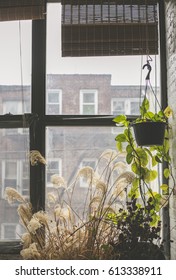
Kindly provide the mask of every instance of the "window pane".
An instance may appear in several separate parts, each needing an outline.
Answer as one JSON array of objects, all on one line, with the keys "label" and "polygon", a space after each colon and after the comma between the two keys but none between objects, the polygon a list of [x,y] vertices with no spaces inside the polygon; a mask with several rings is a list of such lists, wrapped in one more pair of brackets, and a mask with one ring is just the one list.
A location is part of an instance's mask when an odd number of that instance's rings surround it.
[{"label": "window pane", "polygon": [[[62,175],[67,183],[67,186],[71,186],[77,174],[79,168],[87,166],[87,165],[93,168],[97,167],[98,160],[101,154],[106,150],[112,150],[116,151],[115,135],[122,130],[117,127],[95,127],[48,127],[46,131],[46,139],[48,139],[47,143],[46,152],[46,160],[50,165],[50,159],[51,157],[57,161],[63,162],[61,168],[54,166],[57,168],[53,171],[57,174]],[[86,203],[87,193],[89,185],[83,178],[80,178],[75,186],[73,198],[72,203],[72,207],[81,214],[85,203]],[[48,195],[46,197],[48,206],[48,199],[51,193],[57,197],[57,203],[63,202],[67,197],[63,187],[58,188],[54,188],[54,184],[50,184],[46,190]],[[115,180],[117,174],[115,169],[113,175]],[[124,161],[124,156],[117,159],[120,161]],[[106,159],[104,157],[103,162],[106,163]]]},{"label": "window pane", "polygon": [[83,93],[83,103],[94,103],[95,101],[95,94],[93,93]]},{"label": "window pane", "polygon": [[91,115],[95,114],[95,106],[93,105],[83,105],[83,114],[87,115]]},{"label": "window pane", "polygon": [[[21,127],[20,133],[16,133],[16,130],[10,129],[0,129],[0,214],[0,241],[4,239],[19,239],[19,236],[22,232],[22,228],[19,224],[19,218],[17,212],[18,202],[16,202],[11,205],[5,199],[5,191],[6,187],[10,187],[15,189],[21,194],[28,200],[29,198],[29,170],[30,166],[28,157],[27,155],[29,151],[29,131],[26,127],[24,133]],[[8,130],[9,134],[5,132]]]},{"label": "window pane", "polygon": [[31,100],[31,21],[26,21],[20,21],[0,22],[0,36],[1,40],[0,47],[0,104],[0,114],[14,114],[31,113]]}]

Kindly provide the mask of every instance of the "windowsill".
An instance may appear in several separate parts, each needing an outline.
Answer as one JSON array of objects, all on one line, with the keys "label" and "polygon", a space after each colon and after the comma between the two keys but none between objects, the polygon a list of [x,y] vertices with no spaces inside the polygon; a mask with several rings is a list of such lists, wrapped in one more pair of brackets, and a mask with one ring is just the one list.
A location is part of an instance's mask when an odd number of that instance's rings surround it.
[{"label": "windowsill", "polygon": [[21,259],[20,254],[20,250],[22,249],[22,245],[21,245],[20,241],[6,241],[2,242],[1,240],[0,245],[0,257],[1,261],[3,259]]}]

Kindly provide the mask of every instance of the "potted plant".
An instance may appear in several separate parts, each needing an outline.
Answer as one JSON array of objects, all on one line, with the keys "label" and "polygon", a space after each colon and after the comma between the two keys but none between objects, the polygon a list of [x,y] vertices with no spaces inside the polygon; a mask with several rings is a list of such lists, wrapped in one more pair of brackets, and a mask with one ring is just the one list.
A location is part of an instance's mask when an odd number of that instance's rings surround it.
[{"label": "potted plant", "polygon": [[[155,195],[150,187],[150,183],[155,180],[158,176],[157,168],[160,163],[167,162],[167,167],[164,171],[164,175],[167,180],[171,174],[172,177],[171,166],[171,161],[169,153],[169,131],[165,127],[167,118],[172,114],[172,110],[168,106],[164,112],[155,113],[155,114],[149,111],[149,101],[145,98],[140,109],[142,113],[141,117],[132,122],[128,121],[127,116],[123,115],[119,115],[112,120],[116,123],[124,126],[124,132],[119,134],[115,137],[117,149],[122,152],[124,146],[126,153],[126,162],[130,165],[132,170],[136,176],[133,183],[133,186],[130,192],[132,197],[133,194],[138,195],[140,194],[144,203],[145,201],[145,196],[148,194],[154,197]],[[135,125],[149,123],[153,123],[154,119],[155,121],[154,123],[164,123],[164,139],[162,145],[152,145],[148,147],[139,146],[136,139],[132,129]],[[168,187],[165,183],[159,187],[166,193],[168,191]],[[150,122],[147,122],[149,118]]]},{"label": "potted plant", "polygon": [[[116,249],[120,246],[124,247],[125,234],[123,231],[127,232],[127,227],[130,233],[126,239],[127,245],[131,250],[137,246],[139,240],[141,241],[144,237],[138,236],[132,246],[132,239],[128,243],[129,240],[133,223],[137,225],[137,220],[133,217],[138,217],[138,213],[142,211],[144,217],[149,216],[150,218],[149,226],[159,228],[161,223],[160,214],[161,208],[167,205],[169,198],[174,190],[174,187],[170,189],[169,188],[168,184],[164,183],[159,186],[158,191],[154,187],[155,183],[159,176],[158,170],[161,163],[165,163],[163,174],[167,182],[170,176],[173,180],[173,187],[175,185],[175,179],[172,172],[171,159],[169,153],[169,128],[167,122],[168,117],[172,114],[171,108],[167,107],[164,111],[160,110],[157,114],[150,111],[150,107],[149,100],[145,97],[140,108],[141,116],[131,123],[125,115],[121,115],[114,118],[114,122],[119,125],[124,126],[124,131],[116,136],[115,140],[116,140],[117,149],[121,152],[125,150],[126,154],[126,161],[135,175],[135,177],[128,192],[128,198],[131,199],[131,205],[127,212],[123,212],[122,216],[116,220],[117,226],[121,228],[122,232],[122,244],[117,246]],[[136,138],[136,134],[140,125],[144,127],[141,133],[142,138]],[[157,133],[156,141],[150,139],[156,130]],[[141,223],[146,225],[145,217]],[[149,126],[152,125],[152,131],[151,133]],[[161,126],[157,132],[157,125]],[[140,142],[143,140],[148,140],[144,143]],[[157,137],[162,135],[163,139]],[[143,136],[147,132],[148,136]]]},{"label": "potted plant", "polygon": [[116,243],[111,245],[114,247],[113,254],[113,258],[123,260],[147,260],[153,259],[156,260],[164,260],[165,258],[163,251],[163,245],[161,241],[160,233],[161,227],[161,222],[158,222],[156,226],[152,224],[151,212],[155,211],[155,207],[152,202],[152,198],[149,198],[144,209],[137,201],[134,195],[129,202],[128,200],[126,204],[126,209],[122,208],[118,210],[120,211],[115,215],[111,215],[110,219],[113,220],[119,232],[119,237]]}]

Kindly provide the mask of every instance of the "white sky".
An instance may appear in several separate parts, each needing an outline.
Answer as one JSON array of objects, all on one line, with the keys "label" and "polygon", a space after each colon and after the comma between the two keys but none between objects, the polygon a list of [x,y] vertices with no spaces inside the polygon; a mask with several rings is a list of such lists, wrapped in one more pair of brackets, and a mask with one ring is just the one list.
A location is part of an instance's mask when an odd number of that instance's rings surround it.
[{"label": "white sky", "polygon": [[[102,57],[62,58],[60,49],[61,47],[61,34],[60,17],[61,13],[60,4],[50,4],[48,8],[47,48],[47,73],[69,74],[112,74],[112,84],[127,85],[140,85],[141,76],[142,74],[142,84],[144,84],[147,70],[141,70],[141,66],[146,63],[146,57],[135,56],[131,57],[126,56],[120,57],[119,56],[113,57]],[[30,21],[23,21],[20,25],[19,22],[0,22],[0,36],[1,40],[0,45],[0,84],[21,84],[21,70],[20,61],[22,61],[22,69],[23,84],[30,84],[31,78],[31,26]],[[151,64],[153,69],[151,75],[151,81],[154,86],[160,82],[155,78],[155,60]],[[20,46],[19,25],[21,27],[22,60],[20,60]],[[157,65],[157,77],[159,73],[159,68]]]}]

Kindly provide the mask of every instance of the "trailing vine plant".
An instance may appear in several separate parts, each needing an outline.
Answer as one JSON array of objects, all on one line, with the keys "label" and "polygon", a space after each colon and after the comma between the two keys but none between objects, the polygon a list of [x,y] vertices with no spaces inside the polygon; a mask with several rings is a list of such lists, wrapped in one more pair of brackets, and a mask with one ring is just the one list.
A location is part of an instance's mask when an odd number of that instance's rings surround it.
[{"label": "trailing vine plant", "polygon": [[[167,123],[168,117],[170,117],[172,113],[171,107],[167,107],[164,111],[160,110],[157,114],[150,111],[150,107],[149,100],[145,97],[140,108],[140,117],[133,122],[129,121],[126,115],[122,115],[116,116],[113,120],[116,124],[124,127],[124,132],[119,134],[115,137],[117,149],[122,152],[125,148],[126,154],[126,162],[131,166],[131,170],[135,175],[130,191],[128,193],[129,198],[141,198],[144,209],[149,198],[154,207],[150,209],[152,209],[150,214],[152,218],[151,224],[157,224],[160,219],[159,212],[162,207],[167,204],[168,200],[174,189],[174,187],[170,190],[168,184],[164,183],[159,186],[160,190],[161,191],[157,192],[152,189],[151,183],[158,178],[160,172],[158,172],[160,164],[165,162],[167,167],[164,170],[164,177],[167,179],[172,178],[175,187],[175,180],[172,171],[171,159],[169,153],[169,127]],[[135,140],[132,127],[133,123],[141,122],[146,121],[165,122],[166,124],[164,142],[162,146],[152,146],[148,147],[138,146]]]}]

